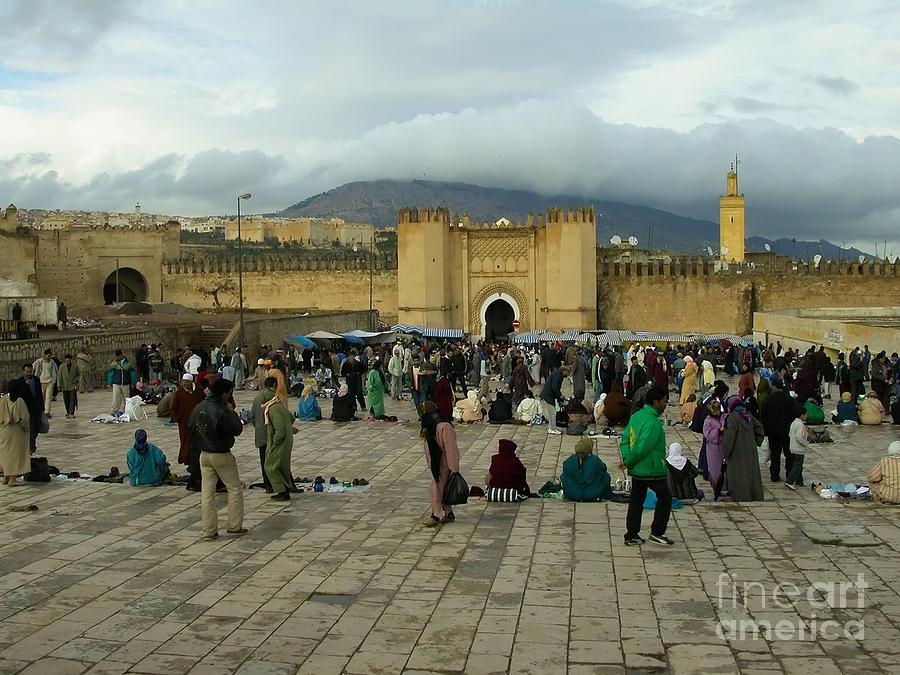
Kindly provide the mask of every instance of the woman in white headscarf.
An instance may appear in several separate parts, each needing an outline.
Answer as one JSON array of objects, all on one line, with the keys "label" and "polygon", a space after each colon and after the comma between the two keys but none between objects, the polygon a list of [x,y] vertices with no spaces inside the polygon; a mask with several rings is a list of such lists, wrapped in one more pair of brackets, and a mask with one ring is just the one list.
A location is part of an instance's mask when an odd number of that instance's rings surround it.
[{"label": "woman in white headscarf", "polygon": [[887,456],[883,458],[868,472],[868,479],[872,496],[876,500],[882,503],[896,505],[900,504],[900,441],[894,441],[889,445]]},{"label": "woman in white headscarf", "polygon": [[467,423],[482,421],[483,413],[476,391],[472,389],[468,391],[466,398],[461,400],[456,403],[453,417]]},{"label": "woman in white headscarf", "polygon": [[684,456],[682,445],[676,442],[670,445],[666,458],[669,486],[673,498],[685,504],[692,504],[702,499],[704,493],[697,488],[695,478],[701,474],[688,458]]},{"label": "woman in white headscarf", "polygon": [[700,385],[701,399],[706,393],[706,392],[714,386],[715,372],[712,363],[707,360],[703,360],[701,364],[702,366],[702,379]]}]

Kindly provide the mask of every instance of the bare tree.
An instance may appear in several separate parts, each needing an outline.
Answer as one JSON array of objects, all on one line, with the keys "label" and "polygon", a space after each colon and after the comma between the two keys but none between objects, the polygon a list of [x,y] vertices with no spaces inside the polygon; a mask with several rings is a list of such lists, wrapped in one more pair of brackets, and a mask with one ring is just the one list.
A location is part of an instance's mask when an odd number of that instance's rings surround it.
[{"label": "bare tree", "polygon": [[209,283],[199,288],[201,294],[212,298],[213,304],[216,309],[221,309],[223,305],[220,298],[220,294],[232,294],[236,291],[234,279],[230,276],[220,275],[211,280]]}]

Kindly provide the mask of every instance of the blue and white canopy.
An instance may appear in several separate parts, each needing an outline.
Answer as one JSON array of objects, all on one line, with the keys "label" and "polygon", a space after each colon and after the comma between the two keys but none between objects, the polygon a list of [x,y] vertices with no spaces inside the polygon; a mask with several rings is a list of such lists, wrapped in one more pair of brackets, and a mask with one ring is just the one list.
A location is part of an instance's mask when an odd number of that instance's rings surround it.
[{"label": "blue and white canopy", "polygon": [[410,325],[396,324],[391,329],[394,333],[413,334],[417,334],[427,338],[461,339],[465,336],[465,332],[460,329],[430,328]]}]

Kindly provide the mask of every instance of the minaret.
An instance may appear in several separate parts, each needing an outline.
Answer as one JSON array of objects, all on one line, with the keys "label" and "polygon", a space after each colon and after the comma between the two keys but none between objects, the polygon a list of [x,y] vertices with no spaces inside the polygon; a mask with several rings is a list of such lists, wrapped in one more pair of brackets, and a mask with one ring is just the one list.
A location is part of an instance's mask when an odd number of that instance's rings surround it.
[{"label": "minaret", "polygon": [[[726,193],[720,197],[719,203],[720,209],[720,256],[723,261],[743,262],[745,258],[745,206],[744,197],[738,190],[738,182],[737,165],[739,161],[736,156],[735,161],[727,175],[726,182]],[[722,252],[724,247],[727,253]]]}]

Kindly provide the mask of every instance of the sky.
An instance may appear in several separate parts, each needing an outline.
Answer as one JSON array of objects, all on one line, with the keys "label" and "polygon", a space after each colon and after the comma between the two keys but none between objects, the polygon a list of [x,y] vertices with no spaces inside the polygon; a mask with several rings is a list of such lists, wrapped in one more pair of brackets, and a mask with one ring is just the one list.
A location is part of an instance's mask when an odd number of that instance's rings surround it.
[{"label": "sky", "polygon": [[847,241],[869,252],[886,240],[889,254],[900,255],[900,3],[895,0],[461,0],[297,1],[177,0],[5,0],[0,6],[0,130],[0,202],[30,208],[128,211],[139,201],[145,212],[184,215],[233,213],[237,194],[252,192],[246,212],[272,212],[349,181],[385,178],[447,180],[643,204],[689,216],[717,220],[717,201],[735,154],[747,203],[747,235]]}]

